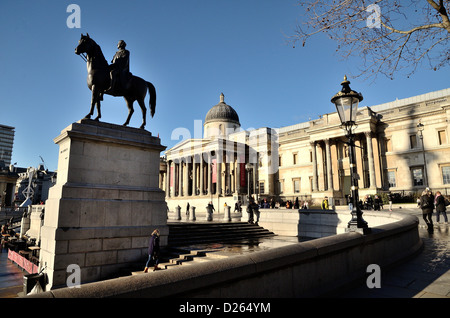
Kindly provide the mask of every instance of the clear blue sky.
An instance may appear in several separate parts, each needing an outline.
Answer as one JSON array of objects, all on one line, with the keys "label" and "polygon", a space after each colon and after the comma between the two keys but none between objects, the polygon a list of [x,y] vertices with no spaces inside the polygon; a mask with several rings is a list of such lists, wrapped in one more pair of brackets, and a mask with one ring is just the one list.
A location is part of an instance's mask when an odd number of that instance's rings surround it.
[{"label": "clear blue sky", "polygon": [[[319,115],[336,111],[330,99],[339,89],[343,76],[356,71],[359,60],[342,61],[335,53],[336,44],[322,36],[315,37],[304,47],[293,47],[286,44],[286,35],[292,35],[296,22],[301,20],[301,8],[292,0],[147,0],[113,1],[49,0],[45,1],[1,0],[0,5],[0,30],[2,45],[0,52],[0,124],[16,127],[12,162],[21,167],[37,166],[43,157],[48,170],[57,170],[58,147],[53,141],[65,127],[81,119],[88,113],[90,105],[90,92],[86,84],[86,65],[74,51],[81,34],[87,32],[101,47],[109,62],[116,51],[117,41],[124,39],[131,54],[129,71],[155,84],[157,91],[157,104],[155,118],[148,116],[146,129],[160,136],[163,145],[170,147],[180,141],[170,139],[175,128],[186,128],[194,134],[194,120],[204,120],[207,111],[218,102],[220,93],[224,93],[226,102],[239,113],[242,129],[266,127],[276,128],[316,119]],[[393,81],[380,76],[375,82],[350,79],[352,89],[359,91],[365,96],[361,106],[375,105],[450,87],[448,67],[438,72],[420,71],[411,78],[397,76]],[[106,96],[102,105],[102,121],[121,125],[127,117],[127,109],[123,98]],[[71,13],[65,11],[71,2],[81,7],[81,28],[69,28],[65,22]],[[130,127],[140,127],[141,113],[137,103]]]}]

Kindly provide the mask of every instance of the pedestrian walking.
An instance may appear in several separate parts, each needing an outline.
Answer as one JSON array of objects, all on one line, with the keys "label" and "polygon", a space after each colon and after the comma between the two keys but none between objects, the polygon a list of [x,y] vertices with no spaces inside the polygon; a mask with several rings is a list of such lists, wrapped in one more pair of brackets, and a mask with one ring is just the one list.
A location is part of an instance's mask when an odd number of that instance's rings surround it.
[{"label": "pedestrian walking", "polygon": [[382,203],[381,199],[377,196],[379,195],[375,195],[375,197],[373,203],[374,211],[380,211],[380,210]]},{"label": "pedestrian walking", "polygon": [[307,201],[303,201],[302,208],[303,209],[308,209],[308,202]]},{"label": "pedestrian walking", "polygon": [[393,197],[392,193],[389,192],[388,196],[389,206],[389,211],[393,211],[392,210]]},{"label": "pedestrian walking", "polygon": [[257,203],[254,203],[252,207],[253,209],[254,215],[256,216],[256,220],[255,225],[258,225],[259,220],[260,216],[260,214],[259,207]]},{"label": "pedestrian walking", "polygon": [[249,200],[247,207],[248,219],[248,223],[253,225],[254,219],[253,207],[255,203],[253,197],[250,197]]},{"label": "pedestrian walking", "polygon": [[444,218],[444,223],[447,224],[448,224],[448,220],[446,212],[446,205],[449,205],[449,201],[443,197],[440,191],[436,191],[435,201],[436,213],[436,221],[439,225],[440,221],[440,215],[442,214]]},{"label": "pedestrian walking", "polygon": [[423,218],[427,225],[429,233],[433,231],[433,228],[432,215],[434,207],[434,200],[431,194],[431,191],[427,190],[424,190],[420,198],[420,208],[422,209],[423,217]]},{"label": "pedestrian walking", "polygon": [[326,195],[323,201],[322,200],[321,208],[324,210],[328,210],[329,205],[328,204],[328,198]]},{"label": "pedestrian walking", "polygon": [[152,233],[150,238],[149,241],[148,254],[148,258],[144,271],[146,273],[148,272],[148,268],[153,264],[154,268],[153,271],[158,270],[159,259],[160,253],[160,244],[159,246],[160,238],[160,233],[158,229],[155,229]]},{"label": "pedestrian walking", "polygon": [[297,196],[294,203],[294,209],[299,209],[300,207],[299,200]]}]

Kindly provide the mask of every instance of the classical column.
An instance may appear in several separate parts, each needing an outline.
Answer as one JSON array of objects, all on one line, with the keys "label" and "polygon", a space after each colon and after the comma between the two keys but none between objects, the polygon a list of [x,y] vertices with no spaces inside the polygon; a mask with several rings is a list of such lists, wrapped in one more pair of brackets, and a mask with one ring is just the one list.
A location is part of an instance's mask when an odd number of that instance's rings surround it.
[{"label": "classical column", "polygon": [[192,157],[192,187],[191,196],[196,196],[197,194],[197,174],[196,161],[196,156],[195,153]]},{"label": "classical column", "polygon": [[331,155],[332,167],[332,171],[336,172],[337,173],[333,173],[333,190],[335,186],[339,188],[340,180],[339,165],[338,142],[334,140],[330,145]]},{"label": "classical column", "polygon": [[222,192],[222,164],[223,156],[221,155],[219,155],[219,151],[216,151],[216,190],[217,188],[216,194],[221,194]]},{"label": "classical column", "polygon": [[318,183],[317,168],[316,149],[316,142],[314,141],[312,142],[310,142],[310,143],[312,150],[312,157],[313,163],[312,161],[313,177],[313,187],[312,191],[318,191]]},{"label": "classical column", "polygon": [[176,178],[177,182],[175,184],[175,191],[177,197],[181,196],[181,190],[180,186],[181,182],[181,163],[179,159],[178,162],[176,165]]},{"label": "classical column", "polygon": [[329,190],[333,190],[333,182],[332,169],[331,156],[330,145],[330,141],[329,139],[325,139],[326,152],[326,156],[327,176],[327,189]]},{"label": "classical column", "polygon": [[183,173],[183,196],[187,196],[188,194],[189,173],[188,175],[189,170],[188,167],[189,167],[187,158],[184,158]]},{"label": "classical column", "polygon": [[170,172],[171,166],[171,161],[167,160],[167,164],[166,181],[166,190],[165,188],[166,193],[166,197],[170,198],[170,186],[171,170]]},{"label": "classical column", "polygon": [[177,182],[176,175],[176,163],[177,162],[173,161],[171,162],[171,166],[173,166],[173,170],[171,174],[171,178],[173,178],[173,183],[171,187],[171,197],[175,197],[176,183]]},{"label": "classical column", "polygon": [[224,174],[223,189],[223,193],[226,194],[227,194],[231,187],[230,184],[230,167],[229,162],[224,162],[223,169],[224,169],[223,174]]},{"label": "classical column", "polygon": [[237,157],[236,159],[236,173],[235,171],[236,177],[236,193],[238,194],[240,193],[241,177],[241,165]]},{"label": "classical column", "polygon": [[200,156],[200,195],[203,195],[204,192],[203,191],[204,184],[203,181],[203,153],[201,153]]},{"label": "classical column", "polygon": [[237,162],[237,158],[235,157],[233,157],[233,193],[236,194],[237,194],[238,183],[237,174],[237,166],[238,166]]},{"label": "classical column", "polygon": [[183,174],[182,176],[183,168],[183,162],[180,160],[178,164],[178,179],[177,190],[179,198],[181,195],[182,197],[182,190]]},{"label": "classical column", "polygon": [[182,163],[180,159],[178,160],[178,164],[176,164],[177,168],[177,172],[176,173],[178,182],[175,185],[175,191],[177,197],[181,196],[181,185],[182,173],[181,175],[182,168],[181,170]]},{"label": "classical column", "polygon": [[211,164],[212,166],[211,154],[212,153],[208,152],[208,158],[207,169],[208,191],[208,195],[211,195],[212,193],[212,177]]},{"label": "classical column", "polygon": [[253,165],[253,169],[252,173],[253,177],[253,192],[255,195],[254,199],[256,200],[258,199],[259,189],[259,184],[258,187],[258,191],[256,191],[257,187],[257,184],[259,176],[257,175],[258,171],[258,161],[257,163]]},{"label": "classical column", "polygon": [[365,132],[367,147],[368,154],[369,174],[369,188],[375,188],[376,186],[375,173],[375,168],[373,154],[372,135],[370,131],[369,132]]},{"label": "classical column", "polygon": [[164,177],[165,177],[166,174],[165,173],[161,171],[160,174],[160,190],[161,188],[164,192],[165,190],[165,185],[166,181]]},{"label": "classical column", "polygon": [[[359,134],[354,136],[355,149],[354,150],[356,169],[356,171],[360,179],[359,188],[368,188],[368,184],[366,184],[365,179],[364,169],[365,165],[364,166],[363,150],[362,152],[363,145],[362,140],[359,138],[361,137]],[[350,151],[350,146],[349,149]]]}]

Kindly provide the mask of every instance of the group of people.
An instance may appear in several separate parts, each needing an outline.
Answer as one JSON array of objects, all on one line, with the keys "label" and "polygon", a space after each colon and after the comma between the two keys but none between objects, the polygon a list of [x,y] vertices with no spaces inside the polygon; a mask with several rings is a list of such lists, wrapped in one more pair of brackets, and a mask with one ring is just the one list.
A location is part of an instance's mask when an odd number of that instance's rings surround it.
[{"label": "group of people", "polygon": [[[247,205],[248,221],[249,224],[253,224],[258,225],[259,219],[260,217],[259,204],[255,201],[253,197],[250,197],[249,202]],[[254,222],[254,216],[256,216],[256,222]]]},{"label": "group of people", "polygon": [[423,218],[427,225],[429,231],[432,232],[434,227],[432,219],[433,210],[436,209],[436,222],[440,224],[440,216],[442,213],[444,220],[445,224],[448,224],[448,220],[446,212],[446,208],[450,203],[448,199],[444,198],[440,191],[436,191],[435,196],[429,188],[426,188],[418,199],[418,205],[421,209],[423,214]]},{"label": "group of people", "polygon": [[308,209],[308,205],[309,205],[307,201],[303,201],[301,204],[300,202],[298,198],[298,196],[293,203],[291,200],[289,200],[286,203],[286,209]]},{"label": "group of people", "polygon": [[380,211],[383,207],[383,202],[381,198],[377,195],[373,196],[375,197],[373,199],[372,196],[368,195],[364,196],[363,209],[367,210],[371,210],[372,209],[376,211]]},{"label": "group of people", "polygon": [[[384,208],[383,200],[382,200],[376,193],[372,199],[372,195],[366,195],[364,196],[364,200],[360,199],[359,200],[358,205],[361,210],[370,210],[379,211]],[[353,204],[352,197],[348,195],[347,200],[347,201],[350,207],[351,210],[353,206]],[[393,199],[389,198],[390,207],[390,211],[392,211],[392,200]]]},{"label": "group of people", "polygon": [[8,224],[4,224],[3,226],[2,224],[1,230],[1,234],[4,235],[9,235],[13,236],[15,235],[15,231],[14,230],[9,228]]}]

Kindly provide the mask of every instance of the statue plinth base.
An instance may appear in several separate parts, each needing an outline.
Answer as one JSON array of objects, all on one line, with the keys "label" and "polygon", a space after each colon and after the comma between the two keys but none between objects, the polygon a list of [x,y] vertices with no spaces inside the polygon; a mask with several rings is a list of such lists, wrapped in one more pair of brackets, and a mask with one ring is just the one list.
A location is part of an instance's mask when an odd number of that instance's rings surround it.
[{"label": "statue plinth base", "polygon": [[[45,215],[41,235],[40,266],[48,276],[48,284],[46,290],[67,286],[78,282],[83,283],[101,280],[109,277],[123,268],[141,261],[144,268],[147,256],[148,240],[154,229],[160,229],[162,246],[167,244],[168,231],[167,220],[167,207],[164,193],[159,187],[159,174],[160,152],[166,148],[160,144],[160,139],[152,136],[150,132],[144,130],[88,120],[81,120],[65,128],[54,141],[59,145],[59,154],[57,182],[50,190],[45,206]],[[80,269],[80,276],[75,270],[77,265]]]}]

